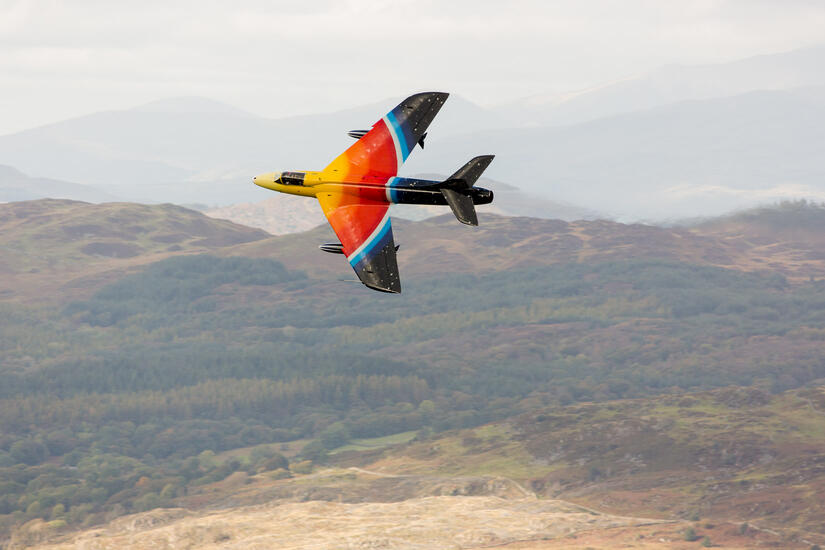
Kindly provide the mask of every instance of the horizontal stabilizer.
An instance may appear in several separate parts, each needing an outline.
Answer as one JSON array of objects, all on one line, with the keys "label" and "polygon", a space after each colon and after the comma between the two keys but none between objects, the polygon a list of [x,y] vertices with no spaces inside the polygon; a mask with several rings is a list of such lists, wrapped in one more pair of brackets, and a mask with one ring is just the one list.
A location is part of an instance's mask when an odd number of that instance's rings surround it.
[{"label": "horizontal stabilizer", "polygon": [[462,181],[465,188],[472,187],[494,158],[494,155],[484,155],[473,158],[447,179],[445,183],[452,183],[454,187],[460,187]]},{"label": "horizontal stabilizer", "polygon": [[456,217],[460,222],[468,225],[477,226],[478,222],[476,211],[472,197],[468,195],[447,187],[443,187],[440,191]]},{"label": "horizontal stabilizer", "polygon": [[361,138],[369,132],[369,130],[352,130],[348,132],[347,131],[347,135],[357,140],[361,139]]},{"label": "horizontal stabilizer", "polygon": [[427,137],[427,133],[425,132],[420,138],[417,143],[418,143],[421,148],[423,149],[424,147],[425,138]]}]

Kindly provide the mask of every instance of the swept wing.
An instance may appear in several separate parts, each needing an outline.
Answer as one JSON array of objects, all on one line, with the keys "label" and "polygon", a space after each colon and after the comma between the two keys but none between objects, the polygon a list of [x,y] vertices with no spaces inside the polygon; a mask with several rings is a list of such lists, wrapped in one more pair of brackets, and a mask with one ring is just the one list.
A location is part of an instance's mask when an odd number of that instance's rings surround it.
[{"label": "swept wing", "polygon": [[370,130],[325,168],[321,173],[322,180],[343,183],[339,186],[330,185],[316,195],[329,222],[341,242],[343,252],[361,281],[370,288],[396,293],[401,291],[395,248],[389,214],[388,181],[396,175],[416,144],[421,141],[429,126],[448,97],[448,93],[428,92],[410,96],[374,124]]}]

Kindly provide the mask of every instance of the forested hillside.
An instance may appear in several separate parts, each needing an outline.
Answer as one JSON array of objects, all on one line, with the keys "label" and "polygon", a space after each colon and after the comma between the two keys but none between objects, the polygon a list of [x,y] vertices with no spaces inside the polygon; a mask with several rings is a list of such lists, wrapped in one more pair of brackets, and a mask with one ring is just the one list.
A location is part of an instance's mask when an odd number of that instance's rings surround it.
[{"label": "forested hillside", "polygon": [[[129,219],[116,234],[100,214],[81,232],[75,220],[94,215],[79,203],[45,201],[5,207],[3,246],[17,258],[7,268],[17,282],[0,304],[0,523],[4,531],[34,517],[75,526],[94,524],[114,515],[154,508],[240,470],[252,473],[323,461],[327,452],[351,440],[415,431],[425,434],[476,426],[540,408],[751,384],[770,394],[825,379],[825,283],[815,235],[804,225],[782,243],[751,242],[747,231],[767,218],[755,214],[693,229],[488,217],[476,233],[445,218],[397,225],[404,294],[387,296],[336,279],[348,276],[346,263],[313,247],[325,237],[321,228],[301,235],[277,238],[171,206],[116,207]],[[794,226],[796,216],[822,220],[819,206],[798,204],[772,210]],[[129,258],[83,253],[91,242],[133,245]],[[176,227],[180,233],[176,250],[155,235]],[[229,459],[216,459],[222,452],[252,448]],[[18,266],[31,265],[28,281]]]}]

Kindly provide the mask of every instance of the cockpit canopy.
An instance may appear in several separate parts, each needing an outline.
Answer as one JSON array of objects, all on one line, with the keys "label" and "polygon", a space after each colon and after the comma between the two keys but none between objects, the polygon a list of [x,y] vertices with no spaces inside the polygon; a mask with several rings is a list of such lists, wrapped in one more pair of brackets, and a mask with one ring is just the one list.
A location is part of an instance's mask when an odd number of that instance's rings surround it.
[{"label": "cockpit canopy", "polygon": [[303,172],[284,172],[280,174],[280,178],[277,179],[276,182],[285,185],[304,185],[305,173]]}]

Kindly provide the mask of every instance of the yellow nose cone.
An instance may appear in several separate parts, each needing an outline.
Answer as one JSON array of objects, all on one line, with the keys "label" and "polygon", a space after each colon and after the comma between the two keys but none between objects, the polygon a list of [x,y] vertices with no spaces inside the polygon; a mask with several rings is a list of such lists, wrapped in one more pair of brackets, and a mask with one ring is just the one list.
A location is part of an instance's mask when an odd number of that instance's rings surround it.
[{"label": "yellow nose cone", "polygon": [[265,188],[272,189],[274,188],[275,180],[279,177],[279,173],[272,172],[270,173],[262,174],[257,176],[253,178],[253,182],[257,185]]}]

